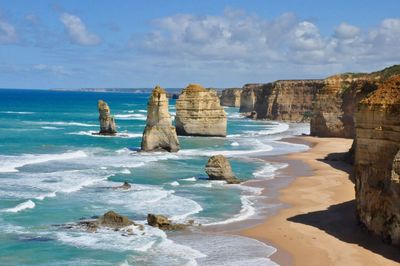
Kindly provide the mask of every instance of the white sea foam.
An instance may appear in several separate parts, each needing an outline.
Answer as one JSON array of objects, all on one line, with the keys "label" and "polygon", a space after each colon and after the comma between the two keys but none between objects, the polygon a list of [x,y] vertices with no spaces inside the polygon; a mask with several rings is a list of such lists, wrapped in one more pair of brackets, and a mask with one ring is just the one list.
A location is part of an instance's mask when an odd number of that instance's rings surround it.
[{"label": "white sea foam", "polygon": [[17,111],[1,111],[0,113],[9,114],[35,114],[35,112],[31,112]]},{"label": "white sea foam", "polygon": [[247,219],[254,215],[256,213],[255,210],[254,203],[251,199],[255,196],[245,195],[240,196],[242,207],[239,213],[228,219],[221,221],[204,224],[204,226],[217,225],[228,224],[230,223],[242,221]]},{"label": "white sea foam", "polygon": [[124,169],[120,171],[120,173],[125,174],[131,174],[131,171],[128,169]]},{"label": "white sea foam", "polygon": [[288,166],[288,164],[282,163],[276,163],[272,164],[270,163],[266,163],[266,164],[260,167],[254,172],[253,171],[253,176],[257,178],[269,178],[267,179],[274,177],[275,172],[280,169],[282,169]]},{"label": "white sea foam", "polygon": [[178,183],[180,182],[174,181],[169,184],[172,186],[179,186],[180,184]]},{"label": "white sea foam", "polygon": [[191,178],[186,178],[180,180],[186,181],[188,181],[192,182],[196,181],[196,178],[194,177],[189,177]]},{"label": "white sea foam", "polygon": [[237,142],[233,142],[229,145],[234,146],[239,146],[241,145]]},{"label": "white sea foam", "polygon": [[62,128],[55,127],[49,126],[45,126],[41,127],[42,129],[51,130],[61,130]]},{"label": "white sea foam", "polygon": [[100,135],[99,136],[98,131],[80,131],[78,132],[73,132],[67,133],[65,134],[76,135],[81,135],[95,137],[113,138],[117,137],[120,138],[138,138],[142,137],[142,134],[136,133],[131,133],[121,132],[117,133],[114,135]]},{"label": "white sea foam", "polygon": [[26,154],[18,156],[10,156],[0,155],[0,172],[18,172],[18,168],[26,165],[42,163],[59,160],[65,160],[88,157],[84,151],[75,151],[73,152],[69,152],[58,154]]},{"label": "white sea foam", "polygon": [[289,125],[285,123],[270,123],[267,128],[263,130],[251,131],[244,131],[244,133],[251,136],[266,135],[272,135],[281,133],[286,131],[289,129]]},{"label": "white sea foam", "polygon": [[33,201],[29,200],[24,202],[23,202],[12,208],[10,208],[2,210],[4,212],[9,212],[16,213],[26,209],[33,209],[35,207],[35,203]]},{"label": "white sea foam", "polygon": [[146,116],[143,114],[136,114],[132,113],[134,114],[117,114],[113,116],[116,118],[122,120],[146,120]]},{"label": "white sea foam", "polygon": [[39,122],[29,121],[23,121],[26,123],[37,125],[50,125],[67,126],[73,126],[90,127],[98,127],[98,125],[92,124],[83,123],[77,122],[70,122],[58,121],[54,122],[44,121]]},{"label": "white sea foam", "polygon": [[229,157],[241,156],[244,155],[261,153],[270,151],[273,149],[272,146],[263,143],[257,140],[255,140],[252,142],[256,144],[255,149],[249,150],[217,150],[195,149],[187,149],[178,151],[177,155],[192,156],[206,156],[223,155]]}]

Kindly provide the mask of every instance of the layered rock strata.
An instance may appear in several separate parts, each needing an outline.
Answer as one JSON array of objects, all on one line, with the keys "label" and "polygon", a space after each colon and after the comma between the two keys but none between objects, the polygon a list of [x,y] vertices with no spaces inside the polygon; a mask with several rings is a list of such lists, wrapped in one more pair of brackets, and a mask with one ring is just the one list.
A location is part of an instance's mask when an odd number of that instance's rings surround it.
[{"label": "layered rock strata", "polygon": [[147,110],[147,119],[146,126],[144,130],[142,139],[141,148],[144,151],[165,150],[169,152],[177,152],[180,148],[179,141],[175,129],[172,125],[172,121],[170,115],[168,111],[168,99],[165,90],[158,86],[156,86],[149,98]]},{"label": "layered rock strata", "polygon": [[254,109],[254,108],[257,97],[259,93],[265,84],[248,84],[244,85],[241,92],[240,101],[240,107],[239,112],[244,113],[249,113],[255,110]]},{"label": "layered rock strata", "polygon": [[310,132],[312,136],[327,137],[335,137],[354,138],[355,134],[354,119],[353,119],[357,104],[369,94],[376,90],[377,86],[392,76],[400,73],[400,65],[396,65],[386,68],[380,71],[369,73],[349,73],[337,75],[325,79],[323,88],[318,92],[313,109],[313,113],[310,125]]},{"label": "layered rock strata", "polygon": [[176,117],[175,122],[178,135],[203,136],[218,136],[225,137],[227,133],[227,120],[226,113],[220,105],[220,102],[218,97],[216,91],[203,88],[201,85],[195,84],[190,84],[184,89],[182,91],[176,103]]},{"label": "layered rock strata", "polygon": [[240,180],[236,178],[232,170],[230,163],[227,158],[226,158],[222,155],[217,155],[210,157],[205,167],[205,171],[209,177],[210,180],[223,180],[227,182],[229,184],[235,184],[240,183]]},{"label": "layered rock strata", "polygon": [[230,88],[228,89],[224,89],[221,94],[220,98],[220,102],[221,106],[236,107],[240,107],[241,88]]},{"label": "layered rock strata", "polygon": [[356,183],[356,194],[357,212],[360,222],[365,225],[368,230],[377,235],[380,235],[385,241],[396,244],[400,244],[400,153],[400,76],[395,76],[380,84],[374,92],[360,102],[355,117],[356,135],[354,176]]},{"label": "layered rock strata", "polygon": [[114,118],[110,113],[110,109],[108,105],[105,101],[101,100],[98,101],[99,120],[100,126],[100,130],[98,134],[103,135],[113,135],[117,133],[116,126],[114,119]]}]

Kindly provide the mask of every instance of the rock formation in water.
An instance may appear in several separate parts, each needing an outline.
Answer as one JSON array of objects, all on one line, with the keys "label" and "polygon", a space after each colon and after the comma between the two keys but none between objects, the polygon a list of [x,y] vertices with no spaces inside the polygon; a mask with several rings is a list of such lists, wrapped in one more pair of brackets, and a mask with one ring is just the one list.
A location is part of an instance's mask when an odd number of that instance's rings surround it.
[{"label": "rock formation in water", "polygon": [[[128,226],[132,225],[139,226],[136,224],[128,218],[117,213],[113,211],[108,211],[107,213],[95,220],[85,221],[79,222],[79,225],[85,227],[87,231],[91,232],[95,232],[101,227],[103,227],[115,229],[119,229]],[[139,225],[140,228],[142,229],[142,226]]]},{"label": "rock formation in water", "polygon": [[221,106],[236,107],[240,107],[240,98],[242,89],[238,88],[230,88],[228,89],[224,89],[221,94],[220,98],[220,102]]},{"label": "rock formation in water", "polygon": [[147,219],[148,224],[151,226],[156,227],[162,230],[180,230],[185,229],[188,225],[192,225],[191,224],[185,225],[187,224],[176,224],[172,222],[166,217],[162,215],[148,214]]},{"label": "rock formation in water", "polygon": [[227,158],[226,158],[222,155],[216,155],[211,157],[210,157],[205,167],[205,170],[210,180],[222,180],[227,181],[228,184],[235,184],[240,183],[240,180],[236,178],[233,172],[230,164]]},{"label": "rock formation in water", "polygon": [[327,137],[335,137],[354,138],[355,134],[354,119],[354,114],[358,103],[369,94],[376,90],[377,86],[392,76],[400,73],[400,65],[396,65],[386,69],[368,74],[364,73],[349,73],[337,75],[325,79],[323,88],[318,92],[313,109],[313,113],[310,125],[310,132],[312,136]]},{"label": "rock formation in water", "polygon": [[191,84],[184,89],[183,89],[176,103],[176,117],[175,122],[178,135],[203,136],[220,136],[225,137],[227,130],[227,120],[226,113],[220,105],[220,102],[218,97],[216,91],[204,88],[200,85],[196,84]]},{"label": "rock formation in water", "polygon": [[127,190],[131,188],[131,186],[126,180],[122,185],[113,187],[111,188],[116,189]]},{"label": "rock formation in water", "polygon": [[171,117],[168,111],[168,99],[165,90],[158,86],[156,86],[151,95],[148,102],[146,127],[145,128],[142,139],[141,148],[144,151],[165,150],[171,152],[176,152],[180,149],[179,143],[175,129],[172,125]]},{"label": "rock formation in water", "polygon": [[389,243],[400,244],[400,181],[399,177],[400,171],[400,80],[400,74],[381,83],[375,91],[359,103],[355,117],[356,135],[354,175],[356,183],[356,200],[358,217],[361,223],[365,225],[368,230],[373,233],[380,236]]},{"label": "rock formation in water", "polygon": [[117,132],[115,123],[114,118],[110,113],[110,109],[107,103],[102,100],[99,100],[98,103],[99,116],[100,128],[99,134],[102,135],[113,135]]}]

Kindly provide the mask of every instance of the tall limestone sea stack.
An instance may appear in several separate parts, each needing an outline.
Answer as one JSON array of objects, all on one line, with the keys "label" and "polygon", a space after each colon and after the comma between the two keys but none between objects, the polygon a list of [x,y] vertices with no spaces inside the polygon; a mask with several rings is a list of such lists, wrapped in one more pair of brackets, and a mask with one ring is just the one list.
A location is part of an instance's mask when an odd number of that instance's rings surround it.
[{"label": "tall limestone sea stack", "polygon": [[110,115],[110,109],[108,105],[105,101],[101,100],[98,101],[99,118],[100,128],[100,132],[97,134],[104,135],[113,135],[117,133],[114,117]]},{"label": "tall limestone sea stack", "polygon": [[368,230],[375,234],[380,236],[387,242],[399,245],[400,241],[400,129],[400,74],[389,79],[378,86],[377,90],[361,101],[355,116],[356,134],[355,157],[354,174],[356,182],[356,197],[357,211],[360,222],[365,225]]},{"label": "tall limestone sea stack", "polygon": [[203,136],[218,136],[225,137],[227,133],[227,120],[226,113],[220,105],[220,101],[217,95],[216,91],[203,88],[201,85],[195,84],[190,84],[183,90],[176,103],[176,128],[178,135]]},{"label": "tall limestone sea stack", "polygon": [[220,97],[220,102],[221,106],[236,107],[240,107],[240,98],[242,89],[240,88],[231,88],[227,89],[224,89]]},{"label": "tall limestone sea stack", "polygon": [[179,143],[175,129],[172,125],[171,117],[168,111],[168,99],[165,90],[158,86],[156,86],[151,95],[148,102],[147,115],[147,120],[145,129],[143,133],[141,148],[144,151],[165,150],[169,152],[177,152],[180,148]]}]

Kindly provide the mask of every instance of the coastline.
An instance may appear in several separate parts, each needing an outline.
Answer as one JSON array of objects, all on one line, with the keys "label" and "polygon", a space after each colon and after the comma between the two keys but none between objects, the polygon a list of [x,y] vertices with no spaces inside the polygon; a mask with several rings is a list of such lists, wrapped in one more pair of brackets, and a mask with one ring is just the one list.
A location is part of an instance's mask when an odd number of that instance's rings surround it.
[{"label": "coastline", "polygon": [[[282,203],[283,207],[278,209],[277,213],[268,216],[259,224],[234,232],[240,235],[256,239],[277,248],[277,252],[269,258],[281,265],[350,265],[398,265],[400,258],[397,248],[383,243],[363,230],[358,226],[355,215],[354,186],[349,177],[351,166],[341,161],[321,160],[329,154],[347,152],[353,140],[336,138],[318,138],[301,136],[283,140],[289,142],[310,143],[310,149],[304,152],[294,153],[278,158],[264,157],[265,160],[272,161],[276,160],[289,163],[289,167],[282,170],[279,177],[287,175],[292,177],[291,182],[285,187],[279,189],[279,195],[276,200]],[[309,169],[293,165],[296,161],[307,165]]]}]

